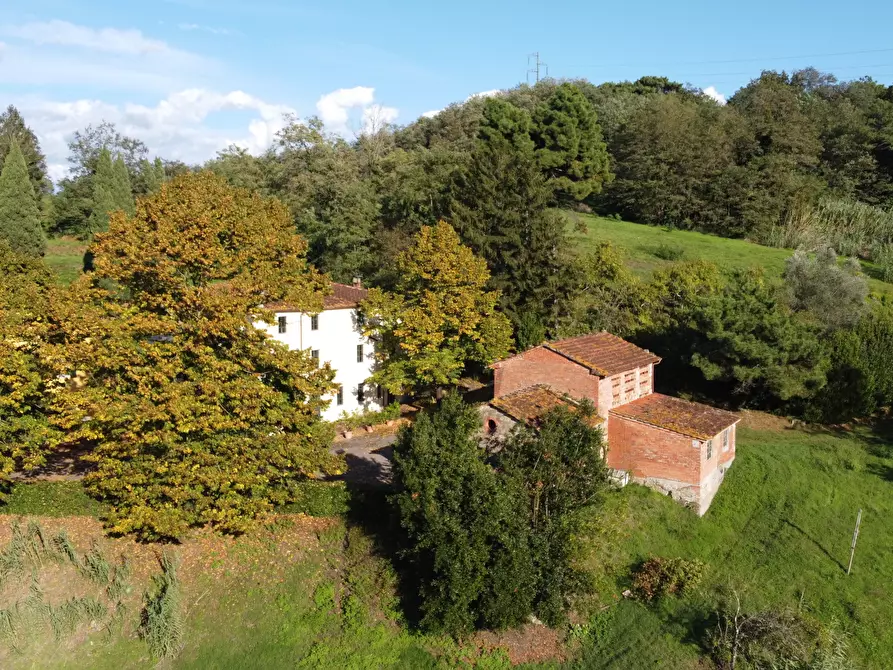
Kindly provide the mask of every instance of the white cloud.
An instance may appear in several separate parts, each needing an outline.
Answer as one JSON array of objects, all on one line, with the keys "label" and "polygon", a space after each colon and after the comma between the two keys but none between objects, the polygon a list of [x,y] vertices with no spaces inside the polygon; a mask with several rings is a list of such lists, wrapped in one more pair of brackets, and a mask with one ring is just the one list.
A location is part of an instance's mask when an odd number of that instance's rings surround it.
[{"label": "white cloud", "polygon": [[46,22],[36,22],[15,26],[5,26],[0,29],[5,34],[41,45],[52,45],[71,46],[113,53],[135,55],[154,53],[168,53],[175,51],[163,41],[147,38],[138,30],[124,30],[113,28],[96,29],[77,25],[65,21],[54,20]]},{"label": "white cloud", "polygon": [[481,98],[492,97],[500,94],[503,91],[500,89],[494,89],[472,94],[466,98],[466,102],[476,98]]},{"label": "white cloud", "polygon": [[[283,114],[295,112],[291,107],[267,102],[242,91],[222,93],[201,89],[188,89],[170,95],[153,106],[130,104],[119,105],[97,100],[86,99],[68,102],[50,101],[32,98],[14,102],[37,134],[48,160],[48,168],[53,179],[58,180],[67,173],[68,140],[74,131],[105,120],[115,123],[120,133],[143,140],[152,154],[189,163],[202,163],[230,144],[238,144],[253,153],[260,153],[269,147],[275,135],[284,125]],[[242,127],[217,128],[206,123],[212,115],[234,111],[252,111],[256,115]]]},{"label": "white cloud", "polygon": [[195,79],[219,72],[218,64],[202,56],[175,48],[163,41],[146,37],[141,31],[112,28],[98,29],[55,20],[17,25],[0,25],[0,35],[13,38],[3,54],[3,66],[0,70],[0,84],[31,86],[63,85],[96,86],[126,90],[154,90],[165,93],[196,83]]},{"label": "white cloud", "polygon": [[382,106],[374,102],[374,88],[370,87],[357,86],[352,88],[343,88],[321,96],[315,106],[328,131],[343,135],[356,131],[355,127],[356,117],[352,117],[352,113],[358,113],[361,128],[364,133],[379,128],[384,124],[392,123],[398,118],[399,110],[395,108]]},{"label": "white cloud", "polygon": [[439,109],[437,110],[433,110],[422,113],[421,116],[423,118],[433,118],[437,116],[442,110],[443,109]]},{"label": "white cloud", "polygon": [[180,30],[189,32],[196,31],[205,32],[216,35],[229,35],[233,33],[229,29],[207,26],[191,23],[181,23],[177,26]]},{"label": "white cloud", "polygon": [[725,96],[717,91],[717,90],[714,86],[710,86],[702,90],[703,94],[710,98],[714,100],[721,105],[725,105],[727,100]]}]

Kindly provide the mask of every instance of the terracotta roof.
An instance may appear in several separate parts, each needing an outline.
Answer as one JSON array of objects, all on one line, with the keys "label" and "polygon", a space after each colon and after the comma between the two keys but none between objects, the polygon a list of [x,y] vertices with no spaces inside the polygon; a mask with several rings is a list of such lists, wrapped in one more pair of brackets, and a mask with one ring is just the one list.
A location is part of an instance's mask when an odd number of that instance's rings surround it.
[{"label": "terracotta roof", "polygon": [[[577,406],[571,399],[563,397],[544,384],[539,384],[522,389],[495,399],[489,404],[517,421],[531,425],[535,425],[541,417],[550,411],[560,406],[573,408]],[[603,423],[604,419],[598,416],[593,416],[591,424],[596,425]]]},{"label": "terracotta roof", "polygon": [[353,308],[368,297],[368,290],[362,288],[336,283],[331,284],[333,291],[331,294],[325,297],[324,302],[325,309]]},{"label": "terracotta roof", "polygon": [[731,412],[706,405],[656,393],[652,393],[626,404],[613,408],[610,413],[702,440],[709,439],[740,420],[739,416]]},{"label": "terracotta roof", "polygon": [[[332,309],[355,308],[364,300],[368,297],[368,290],[334,282],[331,283],[332,293],[324,297],[324,310]],[[294,307],[285,303],[271,303],[266,305],[266,308],[275,311],[285,312],[292,311],[304,311],[295,309]]]},{"label": "terracotta roof", "polygon": [[609,333],[600,332],[543,344],[543,346],[589,369],[599,376],[610,376],[654,363],[659,363],[661,358],[650,352]]}]

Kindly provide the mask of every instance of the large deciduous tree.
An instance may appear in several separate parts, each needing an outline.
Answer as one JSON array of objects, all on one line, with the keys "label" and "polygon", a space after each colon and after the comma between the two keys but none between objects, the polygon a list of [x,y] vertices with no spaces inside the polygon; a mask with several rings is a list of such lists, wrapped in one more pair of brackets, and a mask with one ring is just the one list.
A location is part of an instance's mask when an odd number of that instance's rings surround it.
[{"label": "large deciduous tree", "polygon": [[228,186],[223,179],[207,172],[180,176],[165,184],[157,194],[140,200],[133,218],[118,210],[110,215],[109,233],[97,235],[93,247],[95,271],[78,279],[58,318],[66,330],[66,340],[50,353],[61,371],[82,370],[84,386],[59,396],[56,406],[71,437],[94,446],[89,458],[97,467],[84,479],[89,492],[112,503],[109,524],[113,531],[153,538],[181,536],[189,527],[210,525],[226,531],[242,531],[253,518],[289,498],[289,482],[338,467],[317,414],[324,407],[322,396],[333,389],[331,369],[318,366],[306,351],[290,350],[252,325],[260,321],[272,322],[273,314],[260,305],[282,300],[309,314],[321,310],[327,278],[306,264],[304,240],[295,234],[288,212],[280,202]]},{"label": "large deciduous tree", "polygon": [[604,183],[612,179],[607,149],[602,137],[595,110],[579,89],[571,83],[563,83],[557,87],[545,101],[537,107],[533,119],[533,136],[537,161],[559,193],[576,200],[582,200],[591,194],[600,192]]},{"label": "large deciduous tree", "polygon": [[49,331],[50,294],[53,290],[53,278],[43,263],[35,257],[15,253],[4,240],[0,240],[0,496],[8,481],[8,475],[17,467],[27,470],[43,464],[48,450],[57,440],[58,434],[51,424],[49,408],[53,394],[58,392],[59,384],[49,372],[42,355]]},{"label": "large deciduous tree", "polygon": [[441,222],[434,226],[423,227],[415,238],[413,245],[400,255],[397,262],[398,277],[393,293],[373,288],[362,307],[366,319],[365,330],[377,343],[378,368],[371,379],[395,393],[436,388],[455,383],[469,364],[486,365],[507,354],[511,343],[511,329],[507,318],[496,310],[500,292],[486,289],[490,277],[485,261],[475,256],[470,248],[462,245],[458,235],[448,223]]},{"label": "large deciduous tree", "polygon": [[28,173],[27,165],[17,143],[13,141],[0,174],[0,239],[6,240],[13,250],[19,253],[42,257],[46,247],[46,241],[41,222],[40,211],[32,183]]}]

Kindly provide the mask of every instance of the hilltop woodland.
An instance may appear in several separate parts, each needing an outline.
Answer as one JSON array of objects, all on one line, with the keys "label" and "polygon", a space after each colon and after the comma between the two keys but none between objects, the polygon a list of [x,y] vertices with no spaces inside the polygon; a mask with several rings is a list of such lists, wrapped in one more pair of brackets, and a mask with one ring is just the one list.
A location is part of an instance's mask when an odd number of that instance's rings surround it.
[{"label": "hilltop woodland", "polygon": [[[563,622],[585,587],[572,555],[583,509],[595,507],[607,485],[598,433],[586,424],[586,411],[550,415],[537,433],[519,429],[495,457],[476,447],[473,417],[448,389],[464,375],[484,376],[489,362],[552,338],[606,329],[661,354],[663,390],[826,424],[879,417],[893,404],[893,305],[869,292],[866,274],[893,281],[893,89],[866,79],[844,82],[810,69],[791,73],[765,72],[721,105],[698,91],[656,76],[617,84],[551,80],[460,103],[403,127],[372,127],[351,140],[329,133],[318,119],[289,118],[270,150],[258,157],[232,146],[201,167],[151,158],[145,145],[105,122],[72,134],[69,175],[52,189],[37,138],[12,106],[0,118],[0,477],[41,466],[54,450],[76,448],[91,465],[85,489],[106,505],[109,530],[150,540],[174,540],[201,526],[239,534],[275,507],[295,501],[306,481],[342,471],[343,461],[328,452],[332,429],[318,418],[323,396],[332,393],[333,372],[301,351],[289,351],[245,324],[274,318],[259,305],[280,300],[318,311],[330,282],[360,277],[374,289],[362,309],[366,331],[379,342],[376,381],[396,393],[445,398],[402,435],[395,448],[395,511],[404,561],[415,566],[422,627],[461,636],[478,627],[514,627],[533,613],[550,623]],[[780,280],[759,267],[727,269],[705,261],[673,260],[647,276],[631,272],[621,250],[606,242],[578,249],[572,237],[575,214],[593,213],[673,229],[687,229],[792,249]],[[818,667],[836,638],[813,622],[783,611],[754,614],[747,634],[738,629],[739,613],[723,612],[712,655],[725,668],[737,657],[787,667]],[[68,287],[55,280],[43,261],[48,239],[76,236],[87,245],[82,274]],[[698,565],[657,563],[643,567],[641,593],[697,582]],[[554,459],[545,464],[534,456],[546,450]]]}]

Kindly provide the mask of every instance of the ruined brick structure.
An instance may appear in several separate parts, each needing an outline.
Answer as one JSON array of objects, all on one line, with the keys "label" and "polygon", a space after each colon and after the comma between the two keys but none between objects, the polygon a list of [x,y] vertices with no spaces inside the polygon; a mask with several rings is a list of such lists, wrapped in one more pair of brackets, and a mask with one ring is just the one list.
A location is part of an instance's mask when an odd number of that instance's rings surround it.
[{"label": "ruined brick structure", "polygon": [[595,406],[608,441],[607,465],[615,470],[629,472],[633,480],[665,493],[703,514],[708,509],[727,469],[734,460],[737,416],[730,412],[653,392],[654,367],[662,359],[649,352],[606,332],[602,332],[545,344],[494,364],[494,400],[481,410],[486,433],[499,439],[518,421],[535,425],[536,418],[559,404],[573,404],[575,400],[589,399]]}]

